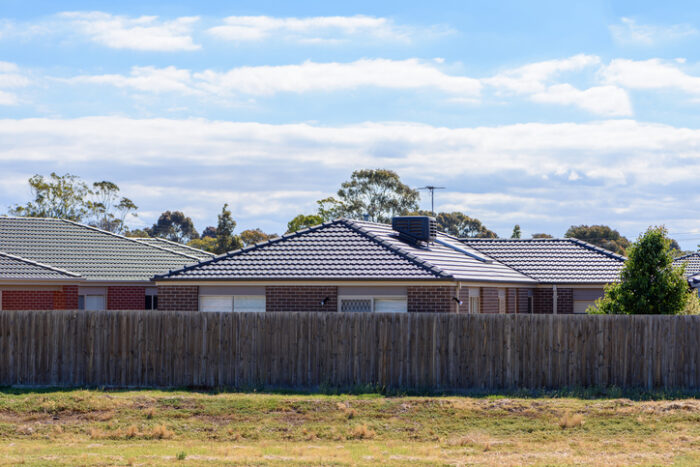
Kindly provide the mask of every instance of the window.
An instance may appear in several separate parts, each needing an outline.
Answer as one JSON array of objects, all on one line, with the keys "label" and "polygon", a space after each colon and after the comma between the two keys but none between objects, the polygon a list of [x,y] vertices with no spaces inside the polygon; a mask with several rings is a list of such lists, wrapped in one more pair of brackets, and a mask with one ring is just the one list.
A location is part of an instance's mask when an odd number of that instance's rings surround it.
[{"label": "window", "polygon": [[372,298],[340,298],[340,312],[372,312]]},{"label": "window", "polygon": [[234,312],[266,312],[266,305],[265,296],[234,296],[233,309]]},{"label": "window", "polygon": [[480,311],[480,288],[469,288],[469,296],[468,313],[473,314],[478,314]]},{"label": "window", "polygon": [[200,297],[200,311],[205,312],[265,312],[266,308],[265,296],[250,296],[240,295],[232,296],[228,295],[224,296],[204,295]]},{"label": "window", "polygon": [[498,312],[501,314],[505,314],[507,310],[506,309],[506,290],[504,289],[498,289]]},{"label": "window", "polygon": [[378,297],[339,297],[339,311],[344,312],[363,312],[367,313],[371,312],[384,313],[400,313],[407,312],[407,301],[406,297],[394,297],[380,296]]},{"label": "window", "polygon": [[393,313],[402,313],[407,312],[407,300],[403,298],[374,298],[374,312]]},{"label": "window", "polygon": [[105,310],[105,300],[104,295],[78,295],[78,308],[81,310]]},{"label": "window", "polygon": [[157,310],[158,308],[158,296],[156,295],[146,295],[145,298],[145,310]]},{"label": "window", "polygon": [[205,312],[231,312],[233,309],[233,296],[200,296],[200,311]]}]

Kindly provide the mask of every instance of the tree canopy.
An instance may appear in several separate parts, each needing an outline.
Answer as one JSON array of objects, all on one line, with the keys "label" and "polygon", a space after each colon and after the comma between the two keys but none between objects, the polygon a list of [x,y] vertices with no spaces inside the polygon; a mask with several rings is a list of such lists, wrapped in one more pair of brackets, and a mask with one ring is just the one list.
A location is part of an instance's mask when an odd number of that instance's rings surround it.
[{"label": "tree canopy", "polygon": [[625,251],[629,248],[631,244],[629,240],[623,236],[617,231],[608,226],[602,225],[580,225],[576,226],[571,226],[567,231],[564,236],[568,238],[574,238],[596,245],[613,252],[621,255],[625,255]]},{"label": "tree canopy", "polygon": [[65,219],[88,224],[114,233],[123,233],[128,230],[124,220],[130,214],[136,216],[137,206],[128,198],[120,196],[120,189],[115,183],[108,181],[102,181],[93,183],[91,188],[77,176],[69,174],[59,175],[53,172],[47,177],[37,174],[28,180],[33,199],[24,205],[16,205],[9,210],[10,215],[25,217],[41,217]]},{"label": "tree canopy", "polygon": [[182,243],[186,243],[191,240],[199,238],[198,232],[195,228],[192,220],[180,211],[164,211],[153,226],[144,230],[150,235],[148,236],[165,238],[171,241]]},{"label": "tree canopy", "polygon": [[278,234],[268,234],[264,232],[261,229],[257,228],[255,229],[248,229],[241,232],[240,238],[244,246],[254,245],[254,244],[262,242],[272,240],[270,239],[278,238]]},{"label": "tree canopy", "polygon": [[318,225],[324,222],[324,218],[319,215],[307,215],[301,214],[298,215],[288,223],[287,233],[291,233],[308,228],[313,226]]},{"label": "tree canopy", "polygon": [[689,287],[684,274],[684,267],[677,268],[673,266],[673,258],[670,252],[670,242],[663,227],[651,227],[628,249],[628,258],[621,273],[619,283],[611,284],[606,287],[604,297],[597,302],[598,313],[611,314],[677,314],[682,313],[689,301],[695,298]]},{"label": "tree canopy", "polygon": [[227,208],[229,204],[225,203],[222,208],[221,212],[218,216],[218,221],[216,229],[216,247],[215,251],[217,254],[221,254],[241,248],[243,244],[240,238],[233,233],[237,224],[235,220],[233,220],[231,211]]},{"label": "tree canopy", "polygon": [[491,231],[482,224],[480,220],[468,216],[460,212],[445,213],[441,212],[436,217],[439,230],[454,236],[464,238],[498,238],[495,232]]},{"label": "tree canopy", "polygon": [[405,214],[418,209],[419,192],[402,183],[397,173],[393,171],[384,169],[364,169],[353,172],[349,181],[343,182],[337,193],[338,198],[331,197],[319,201],[319,216],[326,220],[342,217],[357,219],[366,219],[375,222],[389,222],[393,216]]},{"label": "tree canopy", "polygon": [[517,224],[516,224],[513,229],[512,236],[511,234],[511,239],[520,239],[521,237],[521,230],[519,225]]},{"label": "tree canopy", "polygon": [[553,236],[549,234],[545,233],[536,233],[531,236],[533,239],[542,238],[553,238]]}]

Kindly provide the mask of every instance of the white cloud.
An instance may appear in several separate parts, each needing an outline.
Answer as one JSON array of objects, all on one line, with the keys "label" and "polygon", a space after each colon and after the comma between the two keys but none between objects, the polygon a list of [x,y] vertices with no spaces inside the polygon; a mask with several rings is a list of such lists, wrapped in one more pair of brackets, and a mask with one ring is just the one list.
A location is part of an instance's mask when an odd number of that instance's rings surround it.
[{"label": "white cloud", "polygon": [[199,45],[195,44],[191,35],[192,27],[199,19],[198,17],[182,17],[171,20],[161,20],[156,16],[129,17],[94,11],[95,12],[65,12],[57,15],[58,19],[67,21],[72,28],[96,42],[111,48],[147,51],[184,51],[200,49]]},{"label": "white cloud", "polygon": [[610,84],[617,84],[627,88],[644,90],[663,89],[676,89],[691,94],[700,94],[700,77],[693,76],[686,73],[673,64],[657,59],[638,61],[626,59],[615,59],[601,70],[601,77]]},{"label": "white cloud", "polygon": [[173,91],[187,93],[206,93],[217,97],[243,95],[268,96],[283,92],[295,93],[316,92],[327,92],[365,87],[376,87],[388,89],[408,89],[431,88],[455,95],[478,96],[481,86],[477,79],[446,74],[431,64],[415,59],[398,61],[382,59],[368,59],[347,63],[319,63],[308,61],[298,65],[239,67],[226,72],[207,70],[195,73],[172,67],[159,69],[152,67],[134,67],[129,76],[116,75],[78,76],[68,81],[108,84],[120,87],[128,87],[143,91]]},{"label": "white cloud", "polygon": [[[625,120],[552,124],[534,123],[486,127],[450,128],[410,123],[370,123],[342,126],[299,124],[282,125],[201,120],[135,119],[116,117],[93,117],[74,119],[0,119],[0,172],[71,171],[89,180],[109,176],[147,213],[187,206],[187,212],[202,212],[202,222],[213,222],[222,203],[230,200],[237,216],[274,231],[300,212],[313,212],[315,200],[333,193],[352,170],[365,167],[394,168],[412,187],[437,182],[449,188],[437,198],[439,209],[461,209],[480,218],[487,226],[508,233],[515,222],[525,229],[561,234],[572,223],[607,223],[628,228],[632,236],[648,225],[664,223],[673,229],[676,223],[688,222],[687,189],[696,185],[696,174],[700,172],[700,130]],[[5,205],[23,201],[25,195],[5,194]],[[684,228],[700,228],[700,221]]]},{"label": "white cloud", "polygon": [[619,24],[608,26],[614,39],[621,44],[653,45],[657,43],[671,41],[697,35],[699,31],[688,24],[680,24],[668,26],[639,24],[632,18],[622,17]]},{"label": "white cloud", "polygon": [[211,34],[221,39],[238,42],[259,41],[273,37],[277,40],[293,40],[306,43],[336,43],[348,40],[354,40],[370,38],[374,40],[409,41],[414,35],[439,34],[446,34],[452,32],[448,28],[436,27],[425,29],[397,25],[391,20],[386,18],[358,15],[354,16],[333,16],[300,18],[288,17],[284,18],[264,16],[232,16],[224,19],[223,24],[206,30]]},{"label": "white cloud", "polygon": [[628,116],[632,115],[632,106],[628,95],[626,91],[616,86],[596,86],[584,90],[580,90],[568,84],[560,84],[550,86],[544,91],[533,94],[530,98],[536,102],[551,103],[563,105],[574,105],[598,115],[611,116]]},{"label": "white cloud", "polygon": [[0,106],[11,106],[18,105],[20,101],[16,94],[7,91],[8,88],[18,88],[28,86],[31,82],[20,69],[17,65],[13,63],[0,61]]},{"label": "white cloud", "polygon": [[600,63],[600,58],[596,56],[580,54],[564,59],[548,60],[529,64],[502,72],[490,78],[484,79],[484,83],[499,89],[520,94],[529,94],[545,91],[546,85],[563,72],[579,71],[583,69]]}]

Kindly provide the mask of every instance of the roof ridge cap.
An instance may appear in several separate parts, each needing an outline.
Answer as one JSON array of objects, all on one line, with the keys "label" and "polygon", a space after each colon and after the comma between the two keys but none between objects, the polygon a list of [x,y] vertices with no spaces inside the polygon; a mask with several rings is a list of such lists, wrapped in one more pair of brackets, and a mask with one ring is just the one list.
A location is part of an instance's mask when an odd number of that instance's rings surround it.
[{"label": "roof ridge cap", "polygon": [[30,264],[57,272],[71,276],[76,277],[82,277],[82,275],[74,272],[53,266],[33,260],[29,259],[16,255],[5,252],[0,250],[0,256],[3,256]]},{"label": "roof ridge cap", "polygon": [[96,231],[100,233],[108,235],[132,242],[141,245],[143,245],[163,251],[181,256],[192,259],[199,262],[199,258],[194,256],[179,252],[173,251],[157,245],[151,245],[137,240],[135,239],[139,237],[127,237],[123,235],[101,229],[97,227],[93,226],[66,219],[57,219],[67,223],[73,224],[86,229]]},{"label": "roof ridge cap", "polygon": [[694,256],[700,256],[700,251],[696,251],[691,253],[690,253],[674,258],[673,261],[675,261],[688,258]]},{"label": "roof ridge cap", "polygon": [[228,258],[259,249],[265,246],[309,233],[324,227],[339,223],[342,219],[335,220],[326,222],[297,231],[285,234],[276,238],[271,239],[214,256],[215,257],[209,259],[200,261],[196,264],[188,265],[178,269],[172,270],[166,273],[154,275],[154,278],[166,278],[174,273],[184,272],[193,268],[213,263],[213,262]]},{"label": "roof ridge cap", "polygon": [[165,242],[169,244],[172,244],[180,248],[183,248],[195,251],[204,253],[210,256],[216,256],[216,254],[208,251],[192,247],[188,245],[175,242],[169,240],[164,238],[158,237],[129,237],[123,236],[129,239],[133,239],[137,241],[142,242],[146,239],[154,239],[160,242]]},{"label": "roof ridge cap", "polygon": [[564,240],[568,240],[579,245],[598,252],[612,258],[617,259],[625,262],[628,258],[622,255],[620,255],[598,246],[576,238],[574,237],[565,237]]},{"label": "roof ridge cap", "polygon": [[[403,250],[387,241],[379,237],[379,235],[368,231],[363,227],[351,219],[339,219],[348,227],[363,235],[394,253],[414,263],[439,277],[446,278],[453,278],[453,276],[447,273],[439,267],[432,264],[426,260],[422,259],[411,253]],[[390,225],[388,224],[380,224],[383,225]]]}]

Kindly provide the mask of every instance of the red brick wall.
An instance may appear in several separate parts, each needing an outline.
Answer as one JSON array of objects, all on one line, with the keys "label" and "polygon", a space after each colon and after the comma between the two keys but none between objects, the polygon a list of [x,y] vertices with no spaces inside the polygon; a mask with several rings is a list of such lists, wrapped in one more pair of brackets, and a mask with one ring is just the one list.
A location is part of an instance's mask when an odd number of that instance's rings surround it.
[{"label": "red brick wall", "polygon": [[515,313],[520,309],[516,309],[517,293],[517,289],[510,288],[506,290],[506,313]]},{"label": "red brick wall", "polygon": [[[266,312],[333,312],[338,310],[337,294],[337,287],[333,286],[269,286],[265,288],[266,300]],[[321,301],[326,297],[329,299],[321,306]]]},{"label": "red brick wall", "polygon": [[145,295],[146,287],[142,286],[109,286],[107,290],[106,304],[107,310],[145,310]]},{"label": "red brick wall", "polygon": [[499,313],[498,298],[498,288],[487,288],[485,287],[480,289],[480,313]]},{"label": "red brick wall", "polygon": [[[549,314],[553,313],[553,290],[550,288],[538,288],[534,290],[534,313],[540,313]],[[573,313],[573,289],[567,288],[557,288],[557,314],[568,314]]]},{"label": "red brick wall", "polygon": [[199,297],[199,286],[166,286],[158,286],[158,309],[169,311],[198,311]]},{"label": "red brick wall", "polygon": [[533,289],[517,289],[518,311],[518,313],[524,314],[528,314],[528,293]]},{"label": "red brick wall", "polygon": [[452,299],[456,294],[456,287],[448,286],[414,286],[412,287],[407,287],[407,304],[408,312],[457,312],[456,302]]},{"label": "red brick wall", "polygon": [[78,305],[78,286],[63,286],[61,290],[52,291],[50,290],[3,290],[1,308],[4,310],[48,310],[71,309],[77,309]]}]

